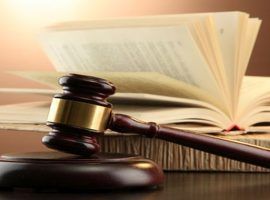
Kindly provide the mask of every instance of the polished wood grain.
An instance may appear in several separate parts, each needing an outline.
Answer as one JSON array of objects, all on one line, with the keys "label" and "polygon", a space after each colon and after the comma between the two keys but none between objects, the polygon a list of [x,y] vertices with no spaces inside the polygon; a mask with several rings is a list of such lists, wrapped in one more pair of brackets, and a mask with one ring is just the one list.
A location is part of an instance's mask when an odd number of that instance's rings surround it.
[{"label": "polished wood grain", "polygon": [[[103,106],[110,108],[113,106],[105,99],[115,93],[115,88],[113,84],[106,80],[94,77],[81,75],[77,74],[70,74],[60,78],[59,83],[63,89],[63,93],[55,94],[55,98],[70,100]],[[88,156],[96,153],[100,151],[100,148],[96,141],[95,134],[96,136],[97,132],[92,132],[80,128],[72,127],[57,123],[52,123],[48,122],[47,125],[53,129],[47,135],[42,138],[42,143],[47,146],[47,147],[65,152]]]},{"label": "polished wood grain", "polygon": [[33,152],[31,153],[21,153],[5,154],[0,157],[0,187],[9,188],[57,189],[66,189],[107,190],[135,188],[142,188],[158,186],[163,183],[164,176],[162,170],[157,164],[150,160],[137,156],[121,154],[115,154],[109,153],[97,154],[90,157],[84,157],[58,152]]}]

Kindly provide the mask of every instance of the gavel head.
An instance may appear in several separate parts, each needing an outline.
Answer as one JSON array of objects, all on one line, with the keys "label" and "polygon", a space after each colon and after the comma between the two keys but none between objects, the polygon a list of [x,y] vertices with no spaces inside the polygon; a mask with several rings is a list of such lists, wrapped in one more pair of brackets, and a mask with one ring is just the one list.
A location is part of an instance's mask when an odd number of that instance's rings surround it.
[{"label": "gavel head", "polygon": [[69,74],[71,75],[64,76],[59,79],[59,83],[63,88],[63,93],[57,94],[53,98],[48,116],[47,125],[52,128],[52,131],[42,138],[42,143],[46,145],[47,147],[70,153],[88,156],[99,151],[99,146],[96,140],[96,135],[103,134],[110,121],[112,105],[106,101],[107,97],[115,93],[115,89],[114,85],[106,80],[94,77],[75,74]]}]

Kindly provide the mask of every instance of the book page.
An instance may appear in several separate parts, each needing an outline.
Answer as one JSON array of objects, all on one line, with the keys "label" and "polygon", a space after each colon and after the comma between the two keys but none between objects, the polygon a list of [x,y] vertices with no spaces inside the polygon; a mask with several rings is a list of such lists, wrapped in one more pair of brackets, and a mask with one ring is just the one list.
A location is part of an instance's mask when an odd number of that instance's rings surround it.
[{"label": "book page", "polygon": [[78,71],[82,72],[95,71],[124,71],[128,72],[149,71],[158,72],[202,89],[208,92],[214,96],[220,96],[220,91],[213,75],[206,61],[192,36],[187,25],[172,26],[152,27],[137,27],[92,29],[86,30],[49,32],[45,33],[42,38],[45,49],[57,70],[62,71]]},{"label": "book page", "polygon": [[0,122],[3,123],[27,123],[25,124],[30,123],[43,124],[46,122],[49,110],[50,104],[50,102],[30,102],[26,103],[23,103],[7,105],[1,105],[0,108]]},{"label": "book page", "polygon": [[224,73],[220,68],[220,65],[222,65],[222,59],[220,59],[221,53],[219,45],[217,44],[216,31],[212,24],[213,24],[212,13],[189,13],[185,14],[164,15],[144,16],[129,17],[119,18],[112,18],[95,20],[79,21],[62,22],[45,28],[48,31],[60,31],[67,30],[65,31],[105,28],[133,27],[142,27],[165,26],[177,26],[187,24],[192,36],[204,57],[209,65],[210,69],[214,76],[216,81],[220,88],[224,89],[220,92],[224,92],[226,100],[226,92],[227,83],[224,83],[225,79],[221,74]]},{"label": "book page", "polygon": [[218,42],[221,48],[222,57],[224,66],[223,67],[223,76],[225,76],[227,85],[229,92],[230,98],[229,96],[231,111],[231,117],[234,117],[237,103],[237,94],[238,89],[236,87],[236,79],[238,78],[236,75],[236,70],[238,66],[237,63],[238,62],[237,57],[239,49],[238,44],[239,44],[241,28],[242,28],[240,20],[243,15],[248,18],[247,14],[239,12],[221,12],[219,13],[215,13],[213,16],[216,28],[218,38]]},{"label": "book page", "polygon": [[210,13],[186,13],[182,14],[159,15],[134,16],[130,17],[113,18],[111,16],[110,18],[94,19],[89,20],[71,21],[67,21],[61,22],[45,27],[46,31],[63,31],[92,29],[103,28],[108,28],[131,27],[135,27],[142,26],[140,27],[163,26],[173,26],[181,24],[188,22],[194,22],[203,21],[208,18]]},{"label": "book page", "polygon": [[251,19],[248,14],[243,12],[235,11],[231,12],[200,13],[136,17],[113,19],[94,20],[74,22],[68,22],[48,27],[42,37],[43,44],[48,55],[56,67],[60,71],[76,71],[85,72],[90,71],[139,72],[157,72],[186,83],[206,91],[210,95],[215,96],[214,105],[217,105],[217,99],[219,99],[219,107],[227,113],[231,119],[235,118],[238,104],[241,82],[247,66],[260,25],[260,19]]},{"label": "book page", "polygon": [[217,30],[218,40],[221,48],[223,63],[224,61],[224,75],[226,76],[227,82],[231,97],[230,96],[231,101],[232,117],[235,117],[238,104],[241,85],[243,77],[246,71],[247,65],[250,58],[253,47],[256,40],[257,35],[260,25],[261,21],[257,19],[251,19],[247,13],[239,12],[222,12],[218,13],[214,13],[213,16],[215,24]]},{"label": "book page", "polygon": [[[249,104],[254,104],[254,102],[260,100],[257,98],[263,98],[270,93],[270,77],[249,76],[248,76],[243,77],[243,81],[241,89],[241,96],[240,94],[241,101],[240,99],[241,105],[238,107],[243,109]],[[267,100],[269,99],[264,99]]]},{"label": "book page", "polygon": [[236,119],[238,121],[246,126],[250,125],[256,122],[266,122],[270,122],[270,115],[269,117],[270,109],[270,78],[268,77],[245,76],[243,80],[241,91],[239,107],[238,113]]},{"label": "book page", "polygon": [[184,123],[193,123],[209,125],[219,127],[225,129],[231,125],[231,121],[226,117],[219,113],[209,109],[198,107],[187,106],[183,104],[183,107],[179,106],[178,107],[170,106],[172,107],[156,106],[130,105],[121,105],[117,104],[114,108],[116,112],[129,115],[135,118],[140,120],[149,122],[151,121],[155,122],[159,124],[170,124],[175,123],[179,124]]},{"label": "book page", "polygon": [[236,84],[239,89],[237,92],[238,94],[240,91],[240,90],[244,75],[245,75],[253,48],[255,44],[256,39],[258,34],[261,23],[261,20],[260,20],[256,18],[249,18],[247,22],[243,31],[244,32],[240,42],[239,52],[238,59],[238,65],[236,74],[237,80]]},{"label": "book page", "polygon": [[[151,94],[160,95],[164,96],[163,100],[167,101],[165,97],[177,97],[181,98],[197,100],[211,104],[218,108],[226,113],[222,103],[215,98],[210,95],[206,92],[196,87],[192,86],[180,81],[170,78],[170,77],[153,72],[89,72],[84,74],[102,78],[106,79],[112,82],[116,87],[116,93],[123,93],[122,98],[126,97],[131,96],[130,93],[145,94]],[[61,72],[50,72],[28,71],[14,71],[9,73],[32,80],[46,85],[57,90],[62,90],[58,83],[58,79],[62,76],[68,74]],[[132,98],[137,98],[134,94]],[[125,94],[129,92],[129,95]]]},{"label": "book page", "polygon": [[[118,98],[112,100],[119,103],[115,104],[113,109],[114,113],[120,113],[129,115],[139,120],[146,121],[153,121],[160,124],[185,123],[193,123],[200,124],[209,125],[225,129],[230,122],[226,115],[215,108],[211,109],[212,107],[200,102],[191,100],[179,99],[172,104],[171,103],[169,97],[166,101],[160,102],[160,96],[155,96],[151,97],[151,96],[146,96],[146,100],[150,102],[139,100],[133,101],[122,101],[122,105]],[[0,124],[10,124],[10,128],[13,123],[15,128],[17,124],[45,124],[49,110],[50,102],[31,102],[29,103],[24,103],[8,105],[4,105],[0,106]],[[155,99],[156,101],[151,100]]]}]

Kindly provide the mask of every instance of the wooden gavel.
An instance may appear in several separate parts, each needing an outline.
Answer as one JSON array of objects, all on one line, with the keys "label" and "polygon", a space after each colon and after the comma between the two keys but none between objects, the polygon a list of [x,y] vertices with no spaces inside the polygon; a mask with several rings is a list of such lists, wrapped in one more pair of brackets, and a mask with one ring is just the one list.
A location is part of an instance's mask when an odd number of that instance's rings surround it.
[{"label": "wooden gavel", "polygon": [[116,91],[114,85],[106,80],[94,77],[75,74],[70,74],[59,79],[59,83],[63,88],[63,93],[54,95],[52,102],[48,118],[47,125],[51,127],[52,131],[42,138],[42,141],[47,147],[70,153],[87,156],[97,153],[100,147],[96,140],[96,136],[104,134],[105,129],[109,129],[113,131],[124,133],[134,133],[150,137],[162,139],[168,141],[210,153],[263,167],[270,168],[270,149],[256,146],[231,140],[224,139],[205,134],[200,134],[159,125],[153,122],[146,123],[134,119],[127,115],[112,113],[112,105],[105,100]]}]

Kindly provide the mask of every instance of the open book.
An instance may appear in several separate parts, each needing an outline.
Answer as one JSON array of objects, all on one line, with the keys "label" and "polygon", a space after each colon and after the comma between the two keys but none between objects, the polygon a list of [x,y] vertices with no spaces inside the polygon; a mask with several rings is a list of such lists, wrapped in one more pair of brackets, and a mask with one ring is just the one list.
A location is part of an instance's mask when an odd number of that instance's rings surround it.
[{"label": "open book", "polygon": [[[270,130],[269,124],[270,120],[270,78],[244,76],[259,29],[262,20],[249,17],[248,13],[238,12],[220,12],[218,13],[205,13],[153,16],[117,19],[110,19],[74,22],[67,22],[48,27],[41,33],[41,38],[45,51],[57,70],[61,72],[74,72],[96,76],[107,79],[114,83],[117,88],[117,94],[110,99],[115,105],[114,110],[131,115],[141,120],[152,121],[177,127],[217,132],[235,130],[241,130],[247,132]],[[14,72],[15,74],[50,85],[55,89],[60,89],[57,85],[57,79],[62,73],[51,72]]]}]

